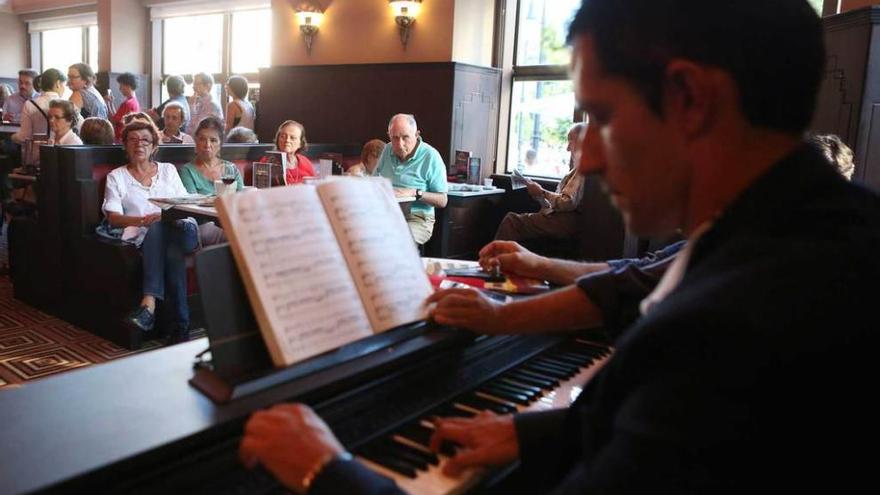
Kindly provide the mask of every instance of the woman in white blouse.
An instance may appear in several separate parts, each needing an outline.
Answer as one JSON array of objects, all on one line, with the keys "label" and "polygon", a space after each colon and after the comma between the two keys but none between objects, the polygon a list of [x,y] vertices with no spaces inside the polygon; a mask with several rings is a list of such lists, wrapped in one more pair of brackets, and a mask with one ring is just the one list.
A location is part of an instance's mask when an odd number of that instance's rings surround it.
[{"label": "woman in white blouse", "polygon": [[159,138],[156,127],[147,122],[133,121],[125,127],[121,137],[129,162],[111,172],[107,178],[103,210],[111,227],[124,229],[122,239],[136,241],[142,238],[141,249],[143,256],[143,296],[139,306],[128,316],[128,321],[144,331],[152,330],[155,322],[156,300],[164,300],[166,308],[170,308],[173,322],[169,341],[173,343],[187,340],[189,328],[189,315],[186,290],[185,256],[198,248],[198,228],[194,221],[161,222],[161,209],[149,202],[149,198],[188,196],[174,165],[152,161],[153,155],[158,146]]},{"label": "woman in white blouse", "polygon": [[49,144],[60,145],[82,145],[83,143],[79,136],[73,131],[73,127],[76,120],[76,110],[73,104],[69,100],[56,99],[50,101],[48,115],[51,132],[49,140]]}]

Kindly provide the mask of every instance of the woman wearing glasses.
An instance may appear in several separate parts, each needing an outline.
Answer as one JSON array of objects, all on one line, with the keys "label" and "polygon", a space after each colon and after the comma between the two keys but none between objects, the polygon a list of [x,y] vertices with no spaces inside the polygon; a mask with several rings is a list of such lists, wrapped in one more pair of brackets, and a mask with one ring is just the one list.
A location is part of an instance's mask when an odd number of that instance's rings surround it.
[{"label": "woman wearing glasses", "polygon": [[77,63],[69,67],[68,72],[68,86],[72,91],[70,101],[79,109],[83,118],[92,117],[97,117],[109,119],[109,114],[107,106],[102,96],[93,85],[96,79],[93,69],[87,64],[83,63]]},{"label": "woman wearing glasses", "polygon": [[49,144],[60,145],[82,145],[83,142],[73,129],[74,124],[76,120],[76,111],[73,105],[70,101],[60,99],[50,100],[48,116],[51,132]]},{"label": "woman wearing glasses", "polygon": [[143,256],[143,298],[126,320],[144,331],[152,330],[155,323],[156,300],[163,300],[166,308],[170,310],[172,324],[169,341],[173,343],[187,340],[189,331],[189,315],[186,290],[185,256],[198,248],[198,226],[190,219],[173,222],[161,222],[161,209],[149,202],[150,198],[188,196],[174,165],[153,161],[153,154],[158,147],[159,137],[154,124],[136,120],[124,127],[121,138],[129,163],[112,171],[107,178],[103,208],[108,224],[122,239],[139,245]]}]

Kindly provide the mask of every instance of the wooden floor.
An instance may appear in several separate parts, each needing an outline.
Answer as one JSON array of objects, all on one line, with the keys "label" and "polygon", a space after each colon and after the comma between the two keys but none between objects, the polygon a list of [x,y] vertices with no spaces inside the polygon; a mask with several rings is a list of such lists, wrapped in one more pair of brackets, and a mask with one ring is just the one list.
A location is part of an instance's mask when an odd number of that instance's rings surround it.
[{"label": "wooden floor", "polygon": [[[143,349],[136,351],[127,350],[64,321],[42,312],[13,298],[13,286],[7,274],[3,273],[0,277],[0,389],[18,386],[28,381],[111,360],[158,347],[162,345],[157,341],[148,342]],[[7,259],[7,237],[4,224],[0,239],[0,267],[5,267]]]}]

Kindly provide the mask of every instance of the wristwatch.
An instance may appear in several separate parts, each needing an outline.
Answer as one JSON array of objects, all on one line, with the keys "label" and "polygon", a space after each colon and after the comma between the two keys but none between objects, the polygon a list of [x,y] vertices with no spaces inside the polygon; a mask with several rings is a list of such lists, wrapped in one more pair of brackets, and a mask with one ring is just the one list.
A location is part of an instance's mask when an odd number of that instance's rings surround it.
[{"label": "wristwatch", "polygon": [[415,198],[417,201],[422,199],[423,191],[420,189],[416,189],[415,192]]}]

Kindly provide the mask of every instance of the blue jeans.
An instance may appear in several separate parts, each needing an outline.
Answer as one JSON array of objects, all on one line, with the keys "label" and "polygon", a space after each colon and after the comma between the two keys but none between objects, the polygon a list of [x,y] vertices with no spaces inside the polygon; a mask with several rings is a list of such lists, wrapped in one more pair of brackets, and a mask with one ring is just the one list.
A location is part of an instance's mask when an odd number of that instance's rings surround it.
[{"label": "blue jeans", "polygon": [[143,293],[165,301],[171,311],[174,323],[188,330],[189,324],[189,313],[187,301],[186,271],[185,260],[186,255],[195,251],[198,246],[198,230],[195,224],[179,221],[177,222],[156,222],[150,226],[141,246],[143,257]]}]

